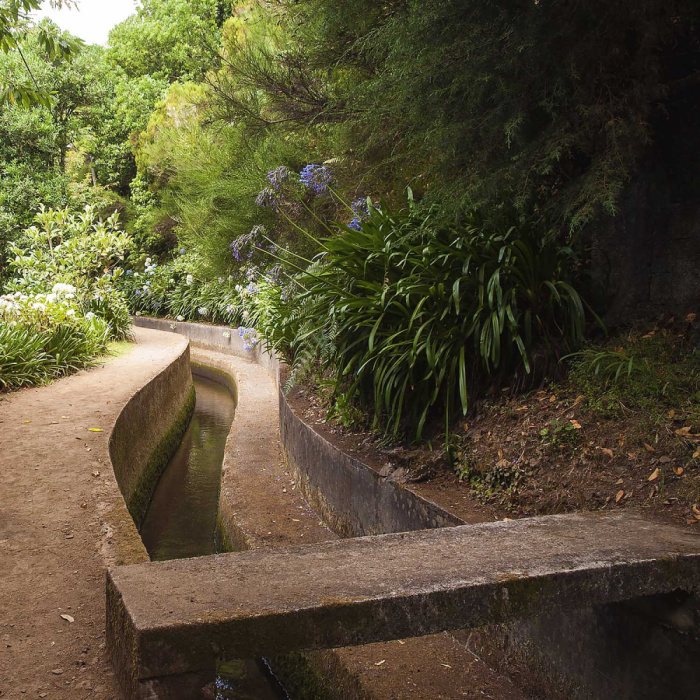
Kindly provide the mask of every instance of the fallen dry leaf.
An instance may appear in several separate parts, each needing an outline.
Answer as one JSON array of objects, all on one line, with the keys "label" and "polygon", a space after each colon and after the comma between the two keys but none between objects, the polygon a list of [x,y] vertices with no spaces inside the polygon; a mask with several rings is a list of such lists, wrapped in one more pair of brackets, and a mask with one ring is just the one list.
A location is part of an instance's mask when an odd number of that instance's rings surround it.
[{"label": "fallen dry leaf", "polygon": [[694,519],[690,519],[686,520],[686,525],[695,525],[698,521]]},{"label": "fallen dry leaf", "polygon": [[387,660],[382,660],[378,662],[377,662],[373,665],[378,666],[379,666],[383,665],[386,661]]},{"label": "fallen dry leaf", "polygon": [[624,490],[620,490],[617,494],[615,498],[615,502],[618,503],[623,497],[625,493]]},{"label": "fallen dry leaf", "polygon": [[654,452],[655,450],[656,449],[649,444],[645,442],[643,444],[646,450],[650,452]]},{"label": "fallen dry leaf", "polygon": [[689,427],[684,427],[674,431],[676,435],[681,436],[686,436],[690,434],[691,428]]},{"label": "fallen dry leaf", "polygon": [[660,473],[660,472],[659,468],[656,468],[648,478],[648,482],[649,480],[650,482],[655,480],[659,477]]},{"label": "fallen dry leaf", "polygon": [[61,614],[60,617],[64,620],[70,623],[74,623],[75,620],[74,619],[71,615],[65,614]]},{"label": "fallen dry leaf", "polygon": [[681,467],[674,467],[673,469],[674,473],[678,476],[680,476],[684,473],[684,469]]},{"label": "fallen dry leaf", "polygon": [[578,421],[571,419],[570,422],[574,429],[582,429],[582,427]]},{"label": "fallen dry leaf", "polygon": [[675,415],[675,410],[671,409],[668,413],[668,417],[671,419],[673,419]]},{"label": "fallen dry leaf", "polygon": [[672,461],[671,457],[665,455],[659,458],[659,463],[664,464],[670,463]]},{"label": "fallen dry leaf", "polygon": [[608,448],[600,448],[602,452],[611,458],[614,456],[613,450]]},{"label": "fallen dry leaf", "polygon": [[700,508],[699,510],[697,504],[696,504],[692,506],[692,510],[694,514],[699,515],[700,515]]},{"label": "fallen dry leaf", "polygon": [[695,451],[692,457],[694,459],[700,457],[700,449],[699,449]]},{"label": "fallen dry leaf", "polygon": [[698,316],[694,313],[690,313],[686,316],[686,320],[691,323],[694,322],[697,317]]},{"label": "fallen dry leaf", "polygon": [[616,483],[616,485],[620,485],[624,483],[624,479],[620,478]]}]

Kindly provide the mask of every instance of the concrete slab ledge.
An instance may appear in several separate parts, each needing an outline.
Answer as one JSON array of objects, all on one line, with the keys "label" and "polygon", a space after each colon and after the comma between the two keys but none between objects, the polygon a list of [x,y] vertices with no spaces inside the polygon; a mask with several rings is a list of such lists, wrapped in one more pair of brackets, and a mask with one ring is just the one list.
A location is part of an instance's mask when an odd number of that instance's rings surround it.
[{"label": "concrete slab ledge", "polygon": [[362,644],[528,617],[558,608],[587,606],[679,590],[695,591],[700,583],[700,536],[684,530],[625,515],[574,514],[336,541],[318,545],[221,555],[173,562],[138,564],[111,570],[108,582],[108,639],[121,636],[123,673],[135,680],[199,671],[211,666],[216,658],[276,654],[298,650]]}]

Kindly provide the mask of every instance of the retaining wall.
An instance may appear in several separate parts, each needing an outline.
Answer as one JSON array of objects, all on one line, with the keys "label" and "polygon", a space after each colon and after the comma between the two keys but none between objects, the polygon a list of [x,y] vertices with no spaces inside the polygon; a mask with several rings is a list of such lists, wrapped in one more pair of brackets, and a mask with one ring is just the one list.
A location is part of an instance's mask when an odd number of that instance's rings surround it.
[{"label": "retaining wall", "polygon": [[191,374],[189,344],[183,342],[179,356],[133,396],[121,411],[111,434],[109,444],[110,456],[116,479],[132,518],[138,527],[141,523],[163,470],[178,447],[189,423],[195,404],[195,392]]},{"label": "retaining wall", "polygon": [[[488,626],[467,632],[455,632],[455,636],[468,648],[487,660],[492,667],[516,677],[518,683],[532,698],[629,698],[653,700],[694,697],[700,682],[700,605],[696,596],[682,593],[592,607],[582,598],[580,607],[567,613],[553,613],[522,622]],[[245,351],[236,330],[200,324],[176,323],[158,319],[136,318],[136,326],[178,332],[196,344],[256,360],[278,378],[281,440],[287,463],[312,506],[340,534],[352,536],[424,529],[461,524],[460,520],[436,504],[381,476],[374,469],[337,449],[296,414],[279,386],[279,363],[257,347],[252,353]]]}]

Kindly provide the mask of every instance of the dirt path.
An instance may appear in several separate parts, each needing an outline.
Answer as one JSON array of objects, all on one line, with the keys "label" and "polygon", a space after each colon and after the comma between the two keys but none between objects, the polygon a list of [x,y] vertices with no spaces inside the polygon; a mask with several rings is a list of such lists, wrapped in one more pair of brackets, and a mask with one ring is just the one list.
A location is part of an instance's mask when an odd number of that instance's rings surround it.
[{"label": "dirt path", "polygon": [[121,697],[104,650],[105,570],[111,564],[148,560],[120,495],[108,457],[108,437],[119,412],[128,399],[180,353],[186,341],[178,336],[135,328],[137,345],[126,355],[48,386],[0,396],[0,698],[35,698],[104,699]]}]

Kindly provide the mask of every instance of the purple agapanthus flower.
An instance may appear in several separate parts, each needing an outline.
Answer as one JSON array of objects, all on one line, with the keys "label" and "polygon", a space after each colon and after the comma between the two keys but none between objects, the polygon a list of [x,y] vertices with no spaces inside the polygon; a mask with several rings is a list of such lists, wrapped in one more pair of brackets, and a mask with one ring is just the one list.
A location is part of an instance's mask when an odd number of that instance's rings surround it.
[{"label": "purple agapanthus flower", "polygon": [[283,186],[289,179],[291,175],[291,171],[285,166],[280,166],[275,169],[267,173],[267,180],[275,191],[279,193]]},{"label": "purple agapanthus flower", "polygon": [[348,225],[349,228],[356,230],[361,231],[362,223],[369,215],[369,210],[370,206],[367,198],[359,198],[351,203],[351,208],[355,216]]},{"label": "purple agapanthus flower", "polygon": [[281,202],[281,197],[278,192],[271,188],[264,188],[258,195],[255,201],[258,206],[267,208],[278,209]]},{"label": "purple agapanthus flower", "polygon": [[246,351],[250,351],[257,345],[259,341],[256,336],[256,331],[252,328],[246,328],[242,326],[238,328],[239,333],[239,337],[243,340],[243,346]]},{"label": "purple agapanthus flower", "polygon": [[282,275],[282,267],[278,264],[266,272],[265,276],[266,278],[271,284],[278,285]]},{"label": "purple agapanthus flower", "polygon": [[369,204],[367,198],[361,197],[352,202],[351,207],[357,218],[363,219],[369,215]]},{"label": "purple agapanthus flower", "polygon": [[300,181],[317,195],[321,196],[327,194],[329,190],[329,186],[333,184],[335,180],[332,173],[326,165],[310,164],[303,168],[300,174]]},{"label": "purple agapanthus flower", "polygon": [[256,224],[250,232],[234,240],[230,245],[233,257],[239,262],[243,259],[244,253],[248,260],[252,258],[254,250],[262,236],[266,235],[266,230],[264,226]]}]

